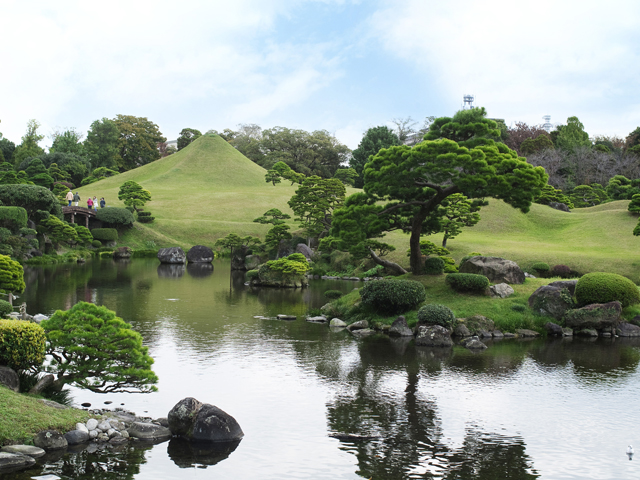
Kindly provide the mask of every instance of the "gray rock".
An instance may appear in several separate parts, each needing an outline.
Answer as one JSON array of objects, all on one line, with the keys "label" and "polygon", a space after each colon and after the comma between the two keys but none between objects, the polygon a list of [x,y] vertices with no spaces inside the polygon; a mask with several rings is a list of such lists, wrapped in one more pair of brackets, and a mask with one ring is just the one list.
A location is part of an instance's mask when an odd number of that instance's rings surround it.
[{"label": "gray rock", "polygon": [[98,424],[97,429],[103,432],[105,432],[111,428],[111,427],[110,423],[106,421],[103,421]]},{"label": "gray rock", "polygon": [[346,329],[352,332],[355,330],[362,329],[366,329],[370,326],[367,320],[361,320],[348,325]]},{"label": "gray rock", "polygon": [[89,430],[95,430],[97,427],[99,423],[98,420],[91,418],[86,423],[86,428]]},{"label": "gray rock", "polygon": [[[167,440],[172,437],[172,433],[168,428],[150,423],[134,422],[127,430],[130,437],[137,438],[141,440],[154,441],[162,441]],[[104,433],[98,436],[98,441],[104,435],[107,441],[109,440],[109,436]]]},{"label": "gray rock", "polygon": [[0,472],[7,470],[16,470],[24,468],[27,468],[36,464],[36,460],[30,456],[14,453],[4,452],[0,452]]},{"label": "gray rock", "polygon": [[89,431],[89,435],[91,439],[96,439],[101,432],[95,429],[93,429]]},{"label": "gray rock", "polygon": [[463,340],[462,345],[466,348],[472,350],[482,350],[487,348],[487,346],[482,342],[481,342],[477,336],[474,336]]},{"label": "gray rock", "polygon": [[124,444],[128,442],[128,438],[126,438],[118,434],[114,436],[109,439],[109,444],[114,445],[120,445]]},{"label": "gray rock", "polygon": [[111,428],[105,433],[111,438],[117,434],[119,435],[119,433],[116,429],[112,428]]},{"label": "gray rock", "polygon": [[[528,301],[529,307],[537,314],[545,316],[549,316],[557,320],[561,320],[568,311],[573,308],[573,302],[571,298],[571,294],[569,288],[564,289],[563,287],[551,284],[540,287],[531,294]],[[552,282],[555,283],[562,283],[560,282]]]},{"label": "gray rock", "polygon": [[595,337],[599,336],[597,330],[593,329],[589,329],[585,328],[586,329],[581,329],[575,332],[575,335],[579,336],[590,337]]},{"label": "gray rock", "polygon": [[558,202],[549,202],[548,206],[554,209],[565,212],[569,213],[571,212],[569,208],[566,204]]},{"label": "gray rock", "polygon": [[212,249],[206,246],[200,245],[192,246],[187,253],[186,258],[189,263],[212,263],[214,256]]},{"label": "gray rock", "polygon": [[560,336],[564,336],[563,329],[562,327],[552,322],[547,322],[544,326],[545,330],[547,331],[549,335]]},{"label": "gray rock", "polygon": [[[116,419],[111,418],[107,420],[113,429],[120,431],[125,429],[126,427],[124,424]],[[164,425],[162,426],[166,426],[168,425]]]},{"label": "gray rock", "polygon": [[582,308],[569,311],[565,316],[564,321],[566,326],[575,330],[588,329],[601,329],[607,327],[615,326],[620,323],[622,307],[619,301],[615,301],[604,304],[594,304],[588,305]]},{"label": "gray rock", "polygon": [[374,334],[376,332],[372,329],[368,328],[362,328],[364,329],[359,329],[351,330],[350,333],[356,337],[360,338]]},{"label": "gray rock", "polygon": [[495,323],[490,319],[481,315],[476,315],[463,319],[459,319],[459,323],[464,324],[468,329],[471,334],[476,334],[483,330],[491,332],[495,329]]},{"label": "gray rock", "polygon": [[192,439],[197,441],[220,442],[226,442],[237,441],[243,438],[244,434],[237,421],[233,417],[217,407],[209,404],[203,404],[196,416],[193,429]]},{"label": "gray rock", "polygon": [[33,316],[34,321],[37,323],[41,323],[41,321],[46,320],[50,319],[49,318],[48,316],[41,314],[37,314]]},{"label": "gray rock", "polygon": [[88,431],[76,430],[72,430],[74,431],[67,432],[64,437],[69,445],[75,445],[84,443],[89,441],[91,438]]},{"label": "gray rock", "polygon": [[449,347],[453,345],[453,342],[450,335],[449,330],[439,325],[425,326],[423,325],[418,327],[415,342],[417,346],[440,347]]},{"label": "gray rock", "polygon": [[568,336],[573,336],[573,330],[570,328],[562,328],[563,336],[567,337]]},{"label": "gray rock", "polygon": [[464,323],[459,322],[454,329],[453,334],[453,336],[458,337],[464,338],[472,336],[471,335],[471,333],[468,328]]},{"label": "gray rock", "polygon": [[295,320],[298,318],[294,315],[278,314],[276,318],[280,320]]},{"label": "gray rock", "polygon": [[413,331],[409,328],[404,316],[399,316],[394,321],[391,326],[388,332],[389,336],[404,337],[413,337]]},{"label": "gray rock", "polygon": [[504,334],[500,331],[499,330],[495,330],[492,332],[493,338],[500,339],[504,338]]},{"label": "gray rock", "polygon": [[316,323],[327,323],[327,321],[328,321],[326,316],[315,316],[313,317],[307,317],[306,320],[307,322]]},{"label": "gray rock", "polygon": [[517,328],[516,333],[519,337],[535,337],[539,336],[539,333],[528,329],[518,329]]},{"label": "gray rock", "polygon": [[496,298],[506,298],[515,293],[514,289],[506,283],[501,283],[499,284],[493,285],[489,287],[491,297]]},{"label": "gray rock", "polygon": [[40,402],[47,406],[54,408],[64,410],[62,409],[67,409],[71,408],[67,406],[51,400],[43,399],[39,399]]},{"label": "gray rock", "polygon": [[304,255],[307,260],[312,260],[312,258],[314,254],[310,247],[309,248],[306,244],[300,243],[296,245],[295,253],[300,253]]},{"label": "gray rock", "polygon": [[260,256],[256,255],[247,255],[245,258],[245,266],[246,270],[252,270],[257,269],[262,262]]},{"label": "gray rock", "polygon": [[15,392],[19,392],[20,388],[20,384],[18,374],[14,370],[9,367],[5,366],[0,366],[0,385],[3,385]]},{"label": "gray rock", "polygon": [[46,451],[62,449],[67,447],[68,443],[66,439],[62,434],[57,431],[53,430],[40,431],[34,438],[33,442],[35,446],[43,449]]},{"label": "gray rock", "polygon": [[126,439],[130,438],[130,436],[127,430],[123,430],[119,432],[120,436]]},{"label": "gray rock", "polygon": [[[95,440],[98,442],[103,443],[105,443],[109,441],[109,437],[106,433],[102,432],[103,433],[99,433]],[[144,440],[155,440],[155,438],[150,438],[148,439],[144,438]]]},{"label": "gray rock", "polygon": [[86,432],[88,435],[89,430],[86,426],[85,424],[81,423],[77,423],[76,426],[76,430],[80,430]]},{"label": "gray rock", "polygon": [[172,264],[186,264],[186,256],[183,250],[179,247],[171,247],[169,248],[163,248],[158,251],[157,257],[161,263]]},{"label": "gray rock", "polygon": [[460,266],[460,273],[465,273],[480,274],[486,276],[493,283],[497,283],[520,284],[524,283],[525,277],[524,273],[515,262],[497,257],[474,256],[470,258]]},{"label": "gray rock", "polygon": [[481,330],[477,332],[477,336],[480,338],[492,338],[493,336],[492,332],[490,331],[485,330]]},{"label": "gray rock", "polygon": [[198,412],[203,404],[191,396],[183,399],[174,406],[168,414],[168,427],[174,435],[187,436],[191,434],[194,422]]},{"label": "gray rock", "polygon": [[164,417],[159,417],[161,418],[157,418],[154,423],[156,423],[162,426],[169,427],[168,418]]},{"label": "gray rock", "polygon": [[504,338],[514,338],[517,336],[513,333],[509,332],[504,332]]},{"label": "gray rock", "polygon": [[1,452],[20,454],[29,456],[33,458],[38,458],[44,456],[46,452],[42,449],[34,446],[26,445],[8,445],[10,446],[5,446],[0,449]]},{"label": "gray rock", "polygon": [[631,324],[627,322],[620,322],[616,327],[616,334],[621,337],[640,337],[640,327],[636,325]]},{"label": "gray rock", "polygon": [[573,296],[575,295],[575,290],[578,280],[559,280],[561,281],[556,281],[549,283],[549,286],[557,287],[561,289],[566,287],[572,297]]},{"label": "gray rock", "polygon": [[347,326],[347,323],[342,320],[338,318],[334,318],[330,321],[329,326],[332,327],[342,328]]}]

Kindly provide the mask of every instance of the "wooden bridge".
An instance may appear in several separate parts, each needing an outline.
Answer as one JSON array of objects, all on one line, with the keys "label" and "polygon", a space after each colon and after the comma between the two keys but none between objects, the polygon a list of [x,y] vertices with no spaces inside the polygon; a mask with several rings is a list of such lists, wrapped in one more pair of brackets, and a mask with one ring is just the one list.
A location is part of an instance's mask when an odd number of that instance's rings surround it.
[{"label": "wooden bridge", "polygon": [[89,219],[95,219],[96,214],[95,210],[84,207],[76,206],[63,206],[62,209],[64,215],[70,215],[70,223],[75,223],[75,216],[78,215],[83,216],[85,221],[85,226],[89,229]]}]

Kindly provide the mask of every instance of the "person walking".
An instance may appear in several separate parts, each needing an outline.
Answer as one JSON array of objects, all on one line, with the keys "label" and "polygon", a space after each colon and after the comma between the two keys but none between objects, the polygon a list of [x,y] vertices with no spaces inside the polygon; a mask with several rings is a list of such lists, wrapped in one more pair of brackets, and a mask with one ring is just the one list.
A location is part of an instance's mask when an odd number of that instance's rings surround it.
[{"label": "person walking", "polygon": [[104,208],[106,206],[106,202],[103,196],[100,201],[100,208]]},{"label": "person walking", "polygon": [[96,212],[97,212],[98,208],[98,202],[97,197],[94,196],[92,202],[93,200],[93,207]]},{"label": "person walking", "polygon": [[75,202],[75,206],[77,206],[79,205],[79,201],[81,200],[78,192],[76,192],[73,197],[73,199]]},{"label": "person walking", "polygon": [[71,206],[74,196],[72,191],[70,189],[69,191],[66,195],[66,197],[65,197],[68,202],[68,206]]},{"label": "person walking", "polygon": [[93,205],[93,202],[90,196],[87,201],[87,208],[92,209]]}]

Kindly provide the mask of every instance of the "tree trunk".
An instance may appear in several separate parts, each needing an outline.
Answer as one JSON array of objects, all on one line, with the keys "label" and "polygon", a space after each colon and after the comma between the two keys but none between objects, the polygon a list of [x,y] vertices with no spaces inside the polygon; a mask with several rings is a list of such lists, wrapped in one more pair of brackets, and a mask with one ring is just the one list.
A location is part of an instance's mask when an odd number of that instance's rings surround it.
[{"label": "tree trunk", "polygon": [[412,227],[410,237],[410,265],[413,275],[422,275],[422,256],[420,248],[420,241],[422,226],[422,224],[427,216],[421,211],[420,213],[415,215],[412,222]]},{"label": "tree trunk", "polygon": [[47,374],[39,380],[33,388],[29,392],[29,394],[34,394],[38,395],[46,388],[54,383],[54,376],[51,374]]},{"label": "tree trunk", "polygon": [[393,262],[381,259],[379,256],[377,256],[373,250],[369,248],[369,250],[371,257],[376,264],[381,265],[395,273],[399,275],[409,273],[399,265]]},{"label": "tree trunk", "polygon": [[445,234],[443,238],[442,245],[443,248],[446,248],[447,239],[448,239],[447,235]]}]

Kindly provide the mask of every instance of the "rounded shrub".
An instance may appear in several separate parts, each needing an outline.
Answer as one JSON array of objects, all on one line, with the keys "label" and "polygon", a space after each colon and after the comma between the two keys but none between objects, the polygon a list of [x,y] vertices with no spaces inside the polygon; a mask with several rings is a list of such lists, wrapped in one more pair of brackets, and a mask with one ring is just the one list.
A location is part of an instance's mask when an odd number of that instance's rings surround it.
[{"label": "rounded shrub", "polygon": [[599,272],[594,272],[582,276],[578,281],[575,290],[575,295],[579,305],[586,305],[596,303],[607,303],[613,301],[620,301],[623,307],[640,303],[640,293],[637,286],[630,280],[618,274]]},{"label": "rounded shrub", "polygon": [[370,307],[384,314],[399,314],[415,308],[426,299],[426,293],[424,287],[420,282],[409,280],[386,279],[366,283],[360,290],[360,295],[362,300],[362,304]]},{"label": "rounded shrub", "polygon": [[4,300],[0,300],[0,318],[6,318],[10,312],[11,313],[13,310],[13,308],[9,302]]},{"label": "rounded shrub", "polygon": [[45,333],[42,327],[35,323],[18,320],[0,320],[0,365],[5,365],[15,370],[22,370],[41,365],[45,357],[45,342],[46,338]]},{"label": "rounded shrub", "polygon": [[93,240],[91,243],[92,247],[97,248],[101,247],[102,246],[102,242],[99,240]]},{"label": "rounded shrub", "polygon": [[138,222],[143,223],[150,223],[154,221],[155,219],[155,217],[149,216],[143,216],[138,218]]},{"label": "rounded shrub", "polygon": [[444,263],[444,273],[456,273],[458,272],[458,268],[455,264],[455,260],[451,257],[445,256],[440,256]]},{"label": "rounded shrub", "polygon": [[256,269],[252,270],[250,270],[246,272],[246,278],[250,280],[253,279],[257,279],[259,276],[259,271]]},{"label": "rounded shrub", "polygon": [[568,266],[560,264],[561,265],[556,265],[552,267],[551,272],[551,276],[555,277],[568,278],[571,276],[571,270]]},{"label": "rounded shrub", "polygon": [[96,219],[104,223],[109,224],[115,227],[124,227],[131,226],[134,222],[134,218],[132,213],[128,209],[124,208],[109,207],[100,209],[96,213]]},{"label": "rounded shrub", "polygon": [[341,291],[337,290],[328,290],[324,292],[324,296],[328,299],[335,299],[339,298],[344,295],[343,294]]},{"label": "rounded shrub", "polygon": [[440,275],[444,272],[445,263],[442,258],[436,257],[430,257],[425,260],[424,269],[425,273],[429,275]]},{"label": "rounded shrub", "polygon": [[550,266],[547,263],[543,262],[537,262],[533,264],[532,264],[531,268],[539,275],[544,275],[548,274],[550,270]]},{"label": "rounded shrub", "polygon": [[417,315],[418,319],[418,325],[438,325],[450,329],[456,324],[456,318],[452,310],[447,307],[448,306],[437,304],[429,304],[420,308]]},{"label": "rounded shrub", "polygon": [[116,229],[112,228],[96,228],[90,231],[94,239],[99,240],[105,242],[116,241],[118,238],[118,233]]},{"label": "rounded shrub", "polygon": [[466,292],[483,293],[489,285],[489,279],[483,275],[462,273],[453,273],[447,275],[446,282],[453,290],[460,292]]}]

